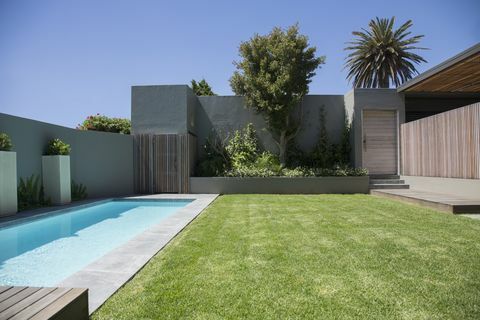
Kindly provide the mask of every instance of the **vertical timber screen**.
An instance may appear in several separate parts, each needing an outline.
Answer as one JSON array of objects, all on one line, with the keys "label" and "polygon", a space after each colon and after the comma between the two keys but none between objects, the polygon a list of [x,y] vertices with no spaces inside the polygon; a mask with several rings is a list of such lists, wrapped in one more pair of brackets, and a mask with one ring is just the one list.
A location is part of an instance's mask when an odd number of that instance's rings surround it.
[{"label": "vertical timber screen", "polygon": [[189,178],[193,170],[195,155],[196,138],[190,134],[162,134],[158,135],[140,134],[135,136],[134,143],[135,153],[134,151],[135,193],[189,193]]},{"label": "vertical timber screen", "polygon": [[480,179],[480,102],[467,106],[401,125],[401,147],[402,175],[458,178]]}]

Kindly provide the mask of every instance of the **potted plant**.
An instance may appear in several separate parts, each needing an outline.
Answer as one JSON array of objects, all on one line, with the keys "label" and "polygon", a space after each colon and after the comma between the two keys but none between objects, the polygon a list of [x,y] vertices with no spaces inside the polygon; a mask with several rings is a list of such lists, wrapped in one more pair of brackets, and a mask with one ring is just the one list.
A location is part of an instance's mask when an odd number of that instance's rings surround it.
[{"label": "potted plant", "polygon": [[57,205],[71,203],[71,195],[70,160],[70,145],[67,144],[59,139],[53,139],[48,143],[45,155],[42,158],[42,175],[45,198],[50,199],[52,204]]},{"label": "potted plant", "polygon": [[12,144],[9,136],[5,133],[0,133],[0,209],[0,216],[11,215],[17,213],[17,181],[16,158],[16,152],[12,151]]}]

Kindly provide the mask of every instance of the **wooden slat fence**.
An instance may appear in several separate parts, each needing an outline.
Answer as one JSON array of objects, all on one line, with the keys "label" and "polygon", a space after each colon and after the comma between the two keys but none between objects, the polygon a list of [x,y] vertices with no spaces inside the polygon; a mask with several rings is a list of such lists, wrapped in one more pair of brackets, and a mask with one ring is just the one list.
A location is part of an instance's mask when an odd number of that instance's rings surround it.
[{"label": "wooden slat fence", "polygon": [[196,146],[196,138],[190,134],[165,134],[157,135],[141,134],[134,137],[134,146],[135,150],[134,154],[135,190],[138,193],[189,193],[189,178],[193,170]]},{"label": "wooden slat fence", "polygon": [[459,178],[480,179],[480,102],[401,125],[401,166],[403,175]]}]

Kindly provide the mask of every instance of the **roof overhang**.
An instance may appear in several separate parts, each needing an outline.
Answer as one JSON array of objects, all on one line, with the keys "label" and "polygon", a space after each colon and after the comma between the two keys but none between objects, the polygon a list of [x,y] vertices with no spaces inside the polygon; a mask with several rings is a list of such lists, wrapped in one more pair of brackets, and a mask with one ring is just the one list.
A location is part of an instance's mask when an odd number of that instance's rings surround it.
[{"label": "roof overhang", "polygon": [[447,60],[412,79],[403,84],[397,88],[397,92],[410,93],[480,93],[480,42],[472,47]]}]

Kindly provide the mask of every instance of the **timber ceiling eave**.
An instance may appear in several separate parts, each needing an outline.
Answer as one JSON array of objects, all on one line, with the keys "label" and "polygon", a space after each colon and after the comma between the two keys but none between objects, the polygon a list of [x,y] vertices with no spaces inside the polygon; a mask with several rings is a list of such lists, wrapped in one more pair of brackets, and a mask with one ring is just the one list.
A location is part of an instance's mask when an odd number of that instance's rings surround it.
[{"label": "timber ceiling eave", "polygon": [[397,88],[397,92],[410,93],[425,93],[429,92],[442,93],[480,93],[480,43],[479,43],[449,59],[408,81]]}]

